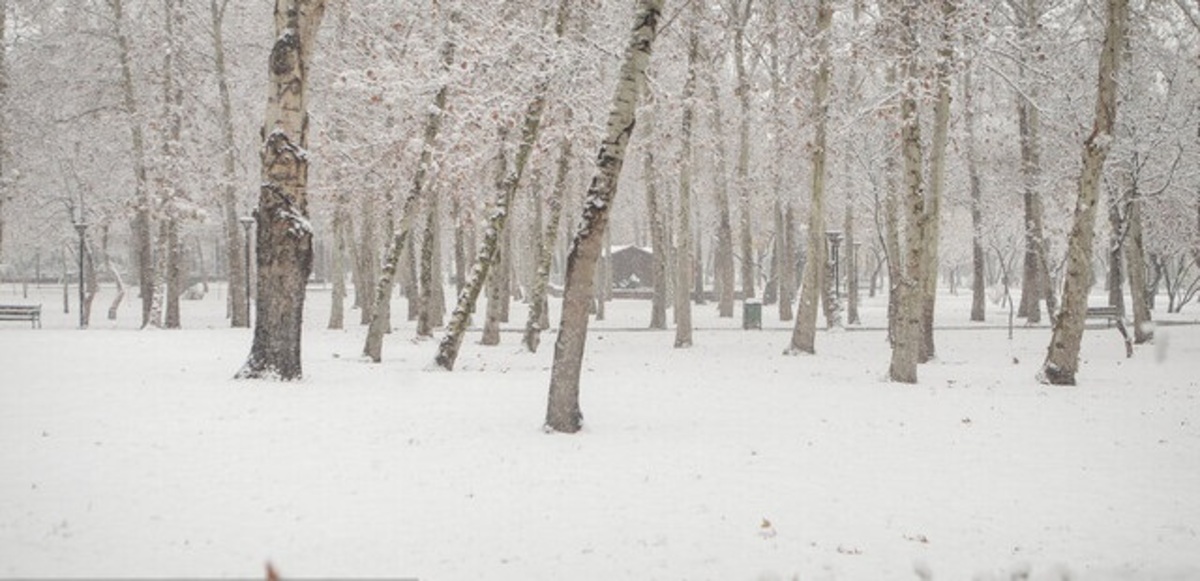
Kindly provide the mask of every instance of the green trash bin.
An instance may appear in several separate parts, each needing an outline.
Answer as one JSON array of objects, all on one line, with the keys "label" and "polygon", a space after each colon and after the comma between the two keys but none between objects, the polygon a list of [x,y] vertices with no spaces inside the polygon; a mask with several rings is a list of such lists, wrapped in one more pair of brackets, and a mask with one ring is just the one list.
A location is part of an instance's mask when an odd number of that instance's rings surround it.
[{"label": "green trash bin", "polygon": [[762,303],[758,300],[754,299],[750,299],[743,302],[743,329],[762,329]]}]

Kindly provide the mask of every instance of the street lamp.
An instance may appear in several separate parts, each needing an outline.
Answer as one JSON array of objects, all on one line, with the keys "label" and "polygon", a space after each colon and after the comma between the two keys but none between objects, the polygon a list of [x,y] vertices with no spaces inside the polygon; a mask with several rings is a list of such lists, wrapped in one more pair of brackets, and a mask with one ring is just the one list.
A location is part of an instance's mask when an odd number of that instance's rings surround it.
[{"label": "street lamp", "polygon": [[239,222],[243,225],[245,231],[244,250],[245,272],[245,288],[246,316],[247,326],[249,326],[250,316],[251,294],[251,285],[250,278],[251,274],[250,259],[250,237],[251,227],[255,224],[255,219],[253,215],[247,215],[239,218]]},{"label": "street lamp", "polygon": [[82,221],[73,224],[79,235],[78,267],[79,271],[79,329],[85,329],[87,325],[84,307],[85,296],[84,283],[84,264],[85,242],[85,234],[89,225]]},{"label": "street lamp", "polygon": [[830,250],[830,261],[833,265],[834,277],[834,286],[833,290],[835,299],[840,299],[839,288],[840,277],[839,274],[839,268],[840,264],[838,251],[840,242],[843,236],[841,231],[833,230],[826,233],[828,239]]}]

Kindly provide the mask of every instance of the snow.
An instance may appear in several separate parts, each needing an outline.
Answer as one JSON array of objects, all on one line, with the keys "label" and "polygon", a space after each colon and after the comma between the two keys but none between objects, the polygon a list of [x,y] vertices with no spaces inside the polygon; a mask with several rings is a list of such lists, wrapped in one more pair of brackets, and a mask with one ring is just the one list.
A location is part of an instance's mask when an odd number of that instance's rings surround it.
[{"label": "snow", "polygon": [[[32,289],[29,301],[4,284],[0,304],[43,303],[46,328],[0,322],[0,577],[258,577],[269,559],[284,578],[328,577],[670,579],[1003,579],[1023,571],[1044,579],[1200,579],[1200,377],[1200,322],[1193,313],[1157,327],[1158,343],[1126,359],[1116,330],[1099,328],[1085,332],[1078,388],[1045,387],[1034,381],[1049,339],[1048,327],[1020,328],[1009,342],[998,309],[985,326],[967,324],[970,295],[939,297],[938,361],[921,367],[919,386],[882,382],[888,363],[882,300],[865,300],[861,317],[870,328],[817,334],[817,356],[784,357],[791,327],[766,309],[763,330],[741,331],[739,319],[717,319],[714,304],[695,308],[694,347],[672,349],[674,330],[646,331],[648,301],[614,301],[590,330],[582,383],[583,433],[568,435],[542,433],[553,341],[531,356],[518,346],[524,315],[513,316],[498,348],[466,342],[454,373],[424,372],[436,349],[435,341],[415,341],[411,322],[390,334],[381,365],[358,360],[365,327],[327,331],[328,288],[314,287],[306,304],[305,379],[298,383],[231,380],[250,350],[251,330],[226,328],[223,288],[182,304],[185,331],[137,332],[136,305],[126,301],[120,321],[97,320],[87,332],[73,329],[77,315],[61,313],[61,288]],[[558,321],[559,300],[551,299],[551,321]],[[96,302],[106,306],[113,293],[107,287]]]}]

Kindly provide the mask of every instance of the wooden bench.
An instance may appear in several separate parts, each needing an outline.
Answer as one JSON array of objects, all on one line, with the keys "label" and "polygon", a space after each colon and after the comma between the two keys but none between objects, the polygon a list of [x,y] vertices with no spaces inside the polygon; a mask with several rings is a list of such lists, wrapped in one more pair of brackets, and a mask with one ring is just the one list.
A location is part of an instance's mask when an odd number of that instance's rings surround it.
[{"label": "wooden bench", "polygon": [[1121,322],[1122,316],[1119,309],[1114,306],[1102,306],[1100,307],[1088,307],[1086,311],[1086,319],[1104,319],[1107,321],[1106,326],[1110,325],[1114,322]]},{"label": "wooden bench", "polygon": [[41,328],[41,323],[40,319],[41,311],[41,305],[0,305],[0,321],[22,321],[26,320],[31,322],[31,326],[37,328]]}]

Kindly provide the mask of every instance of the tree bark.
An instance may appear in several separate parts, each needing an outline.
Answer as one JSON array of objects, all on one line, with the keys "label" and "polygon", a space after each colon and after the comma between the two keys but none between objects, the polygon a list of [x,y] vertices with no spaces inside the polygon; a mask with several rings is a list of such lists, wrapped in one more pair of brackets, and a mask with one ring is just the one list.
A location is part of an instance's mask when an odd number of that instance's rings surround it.
[{"label": "tree bark", "polygon": [[432,337],[434,329],[442,324],[444,306],[437,302],[436,290],[441,286],[440,268],[439,213],[438,196],[432,192],[427,198],[426,222],[424,228],[421,249],[419,283],[419,309],[417,321],[417,337]]},{"label": "tree bark", "polygon": [[[658,203],[657,174],[653,144],[645,148],[643,160],[643,178],[645,190],[646,203],[651,235],[654,276],[649,329],[667,329],[666,317],[668,277],[667,267],[669,253],[666,242],[667,238],[661,213]],[[646,120],[644,132],[648,135],[654,136],[655,118],[653,103],[647,109],[644,117]]]},{"label": "tree bark", "polygon": [[269,59],[269,86],[265,121],[263,127],[262,172],[257,214],[257,242],[258,300],[256,306],[254,341],[247,362],[237,374],[237,378],[277,378],[281,380],[296,380],[302,378],[301,347],[303,308],[307,281],[313,265],[312,229],[308,219],[308,102],[307,79],[317,32],[325,11],[325,0],[276,0],[274,14],[276,38]]},{"label": "tree bark", "polygon": [[332,227],[333,245],[331,276],[332,280],[330,315],[327,328],[333,330],[340,330],[344,328],[344,303],[347,293],[345,278],[346,234],[348,218],[346,206],[348,202],[344,197],[339,195],[334,212]]},{"label": "tree bark", "polygon": [[[1019,56],[1019,77],[1023,82],[1024,94],[1018,95],[1017,100],[1025,211],[1025,251],[1020,305],[1017,314],[1031,323],[1041,322],[1040,301],[1053,292],[1045,257],[1046,248],[1043,221],[1044,210],[1041,196],[1040,113],[1036,101],[1038,93],[1030,78],[1028,70],[1031,61],[1037,60],[1040,50],[1037,41],[1041,11],[1041,0],[1025,0],[1020,19],[1021,27],[1019,36],[1024,46]],[[1048,315],[1053,316],[1052,299],[1047,305]]]},{"label": "tree bark", "polygon": [[[6,112],[7,106],[0,109],[0,263],[4,263],[5,219],[5,204],[10,195],[6,173],[8,166],[8,150],[9,142],[7,118]],[[7,50],[0,50],[0,103],[8,104],[8,84]],[[0,47],[7,47],[7,0],[0,0]]]},{"label": "tree bark", "polygon": [[829,33],[832,20],[833,8],[830,0],[820,0],[817,7],[819,44],[817,49],[820,60],[814,85],[813,103],[815,130],[811,158],[812,176],[810,209],[807,248],[800,302],[791,340],[785,354],[815,353],[816,320],[825,277],[826,250],[825,241],[825,190],[827,151],[828,99],[831,66],[829,50]]},{"label": "tree bark", "polygon": [[[487,300],[484,323],[480,345],[499,345],[500,324],[502,320],[502,303],[506,300],[507,286],[505,271],[508,265],[509,254],[507,246],[508,231],[507,227],[503,232],[499,232],[495,247],[489,254],[490,265],[485,280]],[[507,128],[501,127],[499,152],[496,158],[497,166],[493,187],[498,192],[504,192],[504,183],[509,169],[506,154]],[[513,205],[512,197],[499,199],[496,206],[492,208],[493,212],[500,211],[504,213],[506,223]]]},{"label": "tree bark", "polygon": [[1062,311],[1055,324],[1046,359],[1038,375],[1040,382],[1058,385],[1075,385],[1078,368],[1078,359],[1086,315],[1087,296],[1092,276],[1091,258],[1097,198],[1104,163],[1111,145],[1117,112],[1117,77],[1120,62],[1119,53],[1124,44],[1128,11],[1128,0],[1108,0],[1104,42],[1100,56],[1093,130],[1085,142],[1082,153],[1082,168],[1078,184],[1078,197],[1070,236],[1068,241],[1066,282],[1064,286]]},{"label": "tree bark", "polygon": [[596,169],[587,194],[580,228],[576,234],[568,257],[562,317],[556,343],[549,392],[545,426],[547,430],[568,433],[577,432],[582,426],[583,417],[579,404],[579,383],[588,325],[587,304],[592,293],[593,277],[629,140],[634,128],[637,105],[662,9],[663,0],[639,0],[635,11],[633,28],[620,70],[596,164]]}]

